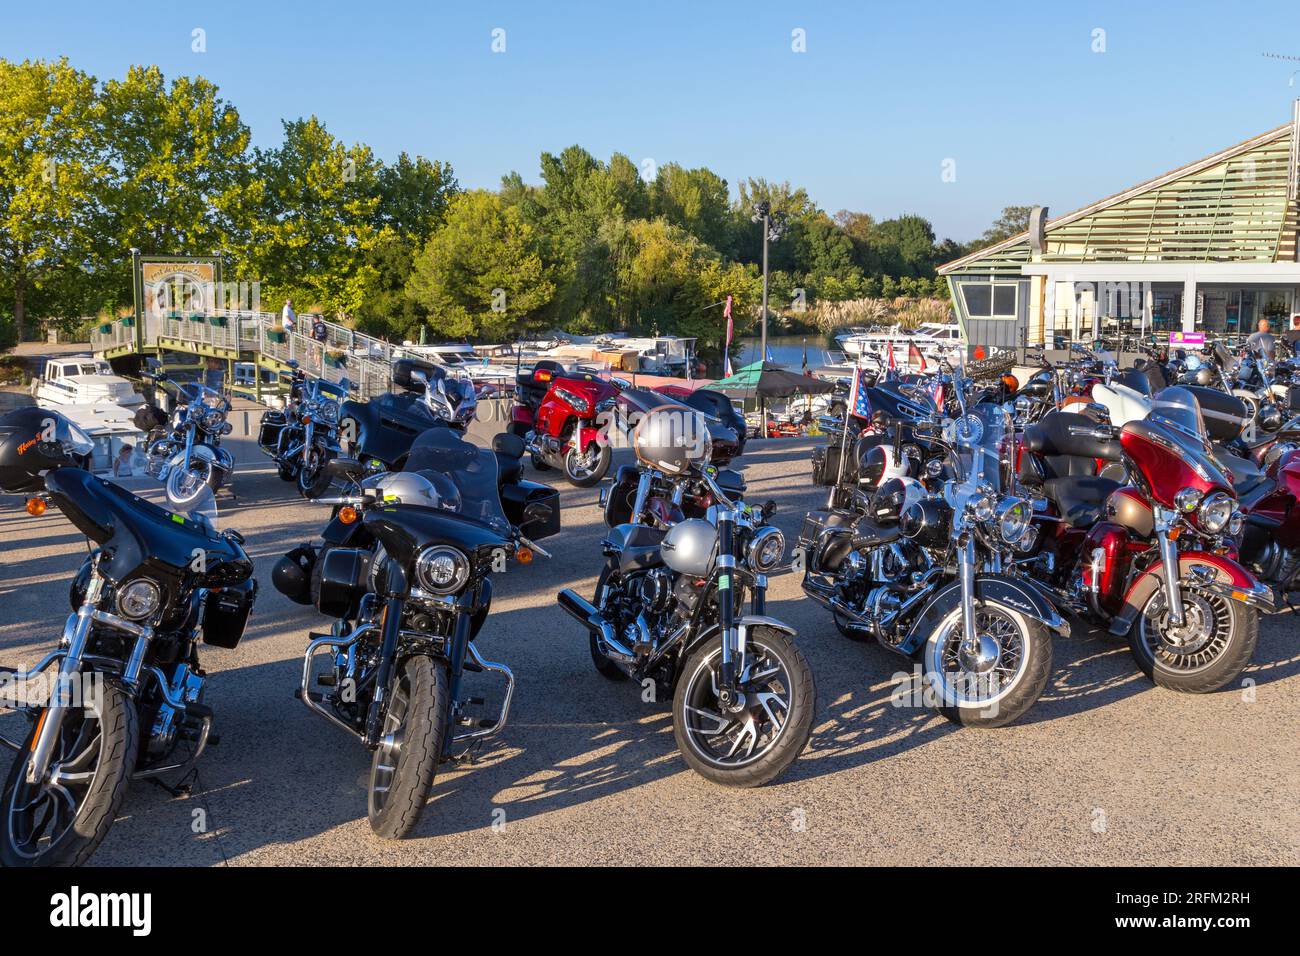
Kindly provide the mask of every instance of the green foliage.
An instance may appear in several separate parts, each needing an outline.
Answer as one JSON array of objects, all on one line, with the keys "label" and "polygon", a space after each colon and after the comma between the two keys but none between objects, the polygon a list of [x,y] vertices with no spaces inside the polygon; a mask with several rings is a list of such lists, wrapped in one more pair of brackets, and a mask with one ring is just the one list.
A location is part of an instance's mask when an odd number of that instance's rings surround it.
[{"label": "green foliage", "polygon": [[[158,67],[139,66],[103,83],[63,62],[0,62],[0,340],[22,337],[39,321],[75,329],[86,315],[115,313],[132,302],[128,253],[221,254],[227,279],[261,282],[262,308],[275,311],[290,296],[299,312],[322,311],[385,338],[462,337],[509,340],[527,331],[558,326],[577,332],[619,330],[696,335],[706,355],[723,337],[722,301],[733,295],[738,333],[759,317],[762,234],[752,215],[760,201],[770,204],[780,235],[769,243],[770,306],[779,323],[807,324],[806,309],[839,302],[948,299],[947,287],[934,268],[971,250],[952,239],[937,240],[929,221],[911,214],[882,221],[847,209],[830,216],[799,186],[752,177],[730,186],[713,171],[669,162],[650,171],[618,152],[604,162],[577,145],[541,156],[537,183],[511,172],[496,192],[462,193],[450,164],[404,153],[385,164],[363,144],[341,143],[316,116],[286,122],[279,146],[255,150],[238,111],[203,77],[165,79]],[[979,243],[1023,230],[1029,207],[1008,207]]]}]

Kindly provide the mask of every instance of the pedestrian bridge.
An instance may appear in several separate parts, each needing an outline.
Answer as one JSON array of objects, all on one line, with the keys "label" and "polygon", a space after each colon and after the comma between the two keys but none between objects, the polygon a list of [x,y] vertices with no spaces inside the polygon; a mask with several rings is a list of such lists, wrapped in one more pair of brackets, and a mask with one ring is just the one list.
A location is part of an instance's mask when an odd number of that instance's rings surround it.
[{"label": "pedestrian bridge", "polygon": [[[286,373],[294,361],[306,374],[336,383],[348,378],[359,398],[366,399],[390,390],[392,362],[401,357],[417,357],[408,349],[327,321],[322,339],[311,336],[311,318],[300,315],[293,333],[282,329],[279,313],[224,311],[144,313],[139,321],[132,315],[93,327],[90,340],[96,356],[107,359],[133,355],[162,357],[163,352],[188,354],[225,363],[226,380],[234,391],[261,402],[281,389],[264,381],[264,372]],[[236,375],[236,363],[252,365],[255,375]]]}]

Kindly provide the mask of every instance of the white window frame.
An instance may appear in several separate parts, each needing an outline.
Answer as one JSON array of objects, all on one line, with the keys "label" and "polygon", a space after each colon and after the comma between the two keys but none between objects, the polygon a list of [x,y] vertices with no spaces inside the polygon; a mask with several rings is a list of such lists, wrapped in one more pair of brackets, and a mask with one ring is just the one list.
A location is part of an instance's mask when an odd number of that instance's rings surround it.
[{"label": "white window frame", "polygon": [[[986,282],[964,282],[959,284],[962,293],[963,307],[968,318],[972,320],[994,320],[1001,321],[1014,320],[1018,317],[1020,281],[1006,281],[990,280]],[[973,286],[983,286],[989,288],[990,298],[990,310],[995,309],[996,295],[996,288],[1008,286],[1013,289],[1013,308],[1010,314],[975,315],[970,310],[966,289]]]}]

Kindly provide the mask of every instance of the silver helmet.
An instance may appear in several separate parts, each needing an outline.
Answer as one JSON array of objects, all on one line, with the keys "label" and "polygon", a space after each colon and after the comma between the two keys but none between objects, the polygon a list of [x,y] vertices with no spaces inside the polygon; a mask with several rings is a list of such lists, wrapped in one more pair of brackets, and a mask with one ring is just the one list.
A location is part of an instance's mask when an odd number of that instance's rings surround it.
[{"label": "silver helmet", "polygon": [[688,471],[692,463],[708,461],[711,455],[711,439],[706,420],[698,412],[683,405],[667,404],[648,410],[637,424],[633,434],[633,447],[639,461],[668,475],[681,475]]},{"label": "silver helmet", "polygon": [[367,479],[362,484],[363,489],[373,489],[381,500],[386,502],[455,511],[459,511],[461,507],[461,495],[455,483],[445,475],[434,472],[395,472],[380,474]]},{"label": "silver helmet", "polygon": [[703,577],[708,574],[712,565],[718,542],[717,531],[713,525],[702,519],[689,519],[680,522],[669,529],[660,545],[661,553],[665,564],[675,572]]}]

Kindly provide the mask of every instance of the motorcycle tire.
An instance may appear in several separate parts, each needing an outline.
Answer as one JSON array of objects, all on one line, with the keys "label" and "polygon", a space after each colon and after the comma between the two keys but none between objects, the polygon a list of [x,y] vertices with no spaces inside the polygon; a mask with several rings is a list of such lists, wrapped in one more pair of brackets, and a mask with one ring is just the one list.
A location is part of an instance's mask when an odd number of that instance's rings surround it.
[{"label": "motorcycle tire", "polygon": [[314,499],[324,494],[329,488],[332,482],[332,478],[326,468],[329,458],[323,454],[318,468],[312,469],[300,466],[297,477],[297,484],[300,494],[305,498]]},{"label": "motorcycle tire", "polygon": [[405,837],[417,824],[428,798],[442,753],[447,729],[448,678],[446,668],[427,655],[414,655],[403,662],[395,679],[383,730],[385,740],[393,737],[392,743],[382,743],[374,752],[369,782],[368,816],[372,830],[380,837],[394,839]]},{"label": "motorcycle tire", "polygon": [[[628,680],[628,674],[606,656],[600,649],[595,632],[589,631],[589,645],[591,658],[596,671],[607,679],[616,682]],[[611,578],[617,579],[617,575],[611,568],[607,567],[602,570],[597,583],[592,603],[600,610],[604,610],[606,588],[611,586]]]},{"label": "motorcycle tire", "polygon": [[202,482],[196,483],[189,494],[181,494],[181,480],[184,473],[179,466],[173,467],[167,476],[166,485],[167,500],[178,510],[187,510],[205,496],[204,489],[210,490],[214,498],[220,486],[220,475],[217,468],[205,463],[207,473]]},{"label": "motorcycle tire", "polygon": [[1163,611],[1164,591],[1159,588],[1147,602],[1129,632],[1130,651],[1142,672],[1158,686],[1181,693],[1211,693],[1233,683],[1251,662],[1258,639],[1259,615],[1255,608],[1231,599],[1183,588],[1181,592],[1185,609],[1195,603],[1213,611],[1216,621],[1215,632],[1207,638],[1208,650],[1204,655],[1184,655],[1156,648],[1153,630],[1158,626],[1153,620]]},{"label": "motorcycle tire", "polygon": [[564,468],[566,479],[576,487],[591,487],[599,483],[608,471],[612,458],[612,446],[606,442],[599,442],[596,460],[590,471],[581,477],[576,477],[578,453],[571,445],[566,452],[564,459]]},{"label": "motorcycle tire", "polygon": [[1051,674],[1053,650],[1051,636],[1045,625],[1009,607],[993,602],[985,602],[980,609],[993,614],[1016,628],[1026,659],[1024,665],[1018,668],[1011,685],[990,699],[976,700],[959,700],[949,678],[937,676],[948,672],[941,667],[941,641],[945,644],[954,637],[960,638],[963,608],[957,607],[942,620],[922,650],[922,663],[926,681],[938,696],[938,709],[950,721],[964,727],[995,728],[1013,723],[1031,708],[1043,691]]},{"label": "motorcycle tire", "polygon": [[[770,627],[754,627],[748,634],[747,645],[749,655],[761,654],[788,679],[783,682],[785,719],[774,738],[754,757],[751,752],[742,757],[724,754],[731,738],[724,738],[716,749],[707,748],[702,741],[709,736],[719,736],[730,725],[722,725],[712,734],[694,725],[707,702],[722,649],[718,640],[706,640],[687,657],[675,690],[673,704],[674,735],[681,755],[690,768],[712,782],[728,787],[751,788],[768,783],[786,770],[807,747],[817,706],[815,684],[810,666],[789,633]],[[753,704],[752,717],[759,717],[765,705]],[[758,698],[758,689],[750,689],[751,698]],[[720,721],[720,717],[707,716],[706,720]],[[772,689],[770,680],[765,686]]]},{"label": "motorcycle tire", "polygon": [[3,824],[0,828],[0,863],[8,867],[53,866],[77,866],[85,863],[104,839],[116,817],[135,766],[139,737],[135,705],[122,688],[103,680],[98,710],[78,708],[68,713],[61,731],[65,734],[74,729],[78,732],[66,745],[74,747],[81,735],[70,721],[81,720],[83,728],[88,715],[93,715],[98,727],[98,751],[94,759],[92,777],[67,828],[37,853],[16,843],[14,816],[16,802],[29,803],[33,798],[25,778],[38,720],[28,734],[20,753],[12,763],[3,791]]}]

